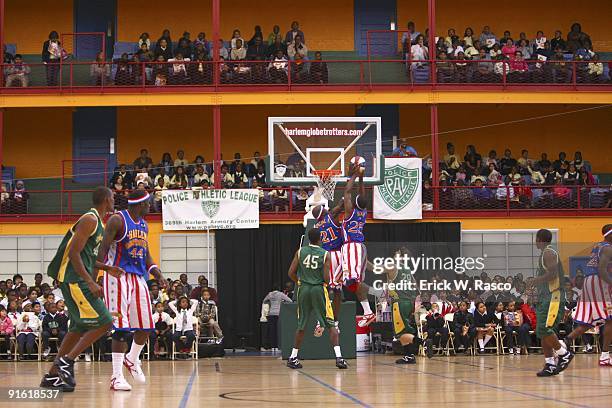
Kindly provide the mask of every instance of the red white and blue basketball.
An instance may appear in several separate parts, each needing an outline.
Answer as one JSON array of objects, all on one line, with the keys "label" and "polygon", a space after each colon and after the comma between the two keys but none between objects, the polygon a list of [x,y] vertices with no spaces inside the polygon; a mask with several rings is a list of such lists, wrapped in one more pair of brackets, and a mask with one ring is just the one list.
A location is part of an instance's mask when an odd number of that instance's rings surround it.
[{"label": "red white and blue basketball", "polygon": [[355,157],[351,158],[350,162],[353,167],[358,167],[365,168],[365,164],[366,162],[365,158],[364,158],[360,156],[353,156]]}]

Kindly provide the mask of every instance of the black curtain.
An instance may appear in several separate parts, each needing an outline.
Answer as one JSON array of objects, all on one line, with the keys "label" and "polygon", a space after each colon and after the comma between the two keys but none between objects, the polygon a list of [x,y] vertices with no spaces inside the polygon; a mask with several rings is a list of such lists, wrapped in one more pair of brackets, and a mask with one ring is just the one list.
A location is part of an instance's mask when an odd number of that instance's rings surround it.
[{"label": "black curtain", "polygon": [[[292,258],[300,243],[304,230],[303,225],[293,224],[260,225],[260,229],[246,230],[220,230],[216,232],[216,256],[220,322],[228,345],[236,345],[238,337],[247,337],[249,346],[259,346],[261,342],[261,333],[259,320],[262,300],[275,284],[283,287],[288,280],[287,272]],[[457,243],[457,254],[460,240],[460,223],[420,223],[367,223],[365,232],[368,242],[440,242]]]}]

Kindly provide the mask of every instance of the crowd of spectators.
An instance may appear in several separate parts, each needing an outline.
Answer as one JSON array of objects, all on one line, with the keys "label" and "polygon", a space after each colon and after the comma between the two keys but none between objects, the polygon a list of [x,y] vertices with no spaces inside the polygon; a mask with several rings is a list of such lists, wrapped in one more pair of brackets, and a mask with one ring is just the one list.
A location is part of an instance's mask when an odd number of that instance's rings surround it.
[{"label": "crowd of spectators", "polygon": [[561,30],[556,30],[552,38],[546,36],[543,31],[538,31],[534,38],[529,38],[525,32],[521,32],[518,37],[513,37],[510,31],[505,31],[501,38],[491,31],[490,26],[484,26],[479,36],[470,26],[465,29],[463,36],[458,35],[454,28],[449,28],[446,36],[435,37],[436,43],[430,46],[427,30],[424,35],[417,31],[413,22],[409,22],[405,33],[402,38],[403,52],[406,58],[411,61],[411,71],[415,78],[429,78],[417,75],[419,70],[427,75],[430,59],[436,58],[437,80],[442,83],[489,82],[500,82],[504,81],[518,83],[570,83],[574,75],[577,83],[601,83],[611,81],[598,54],[594,51],[590,36],[582,30],[580,23],[573,23],[565,38]]},{"label": "crowd of spectators", "polygon": [[[10,279],[0,280],[0,359],[13,359],[32,360],[49,357],[52,352],[56,352],[68,330],[69,320],[62,294],[57,281],[50,284],[43,281],[43,274],[37,273],[32,285],[27,285],[20,274],[16,274]],[[186,357],[193,341],[199,338],[203,341],[220,344],[223,339],[223,333],[219,325],[217,309],[218,295],[215,289],[208,286],[208,281],[204,275],[198,276],[198,284],[194,286],[188,283],[187,274],[181,274],[179,280],[168,279],[167,289],[160,289],[160,285],[154,280],[149,281],[150,296],[155,326],[150,339],[150,358],[169,357],[173,342],[179,357]],[[95,358],[108,359],[110,351],[110,341],[108,336],[103,336],[85,355],[86,360],[91,359],[92,350]]]}]

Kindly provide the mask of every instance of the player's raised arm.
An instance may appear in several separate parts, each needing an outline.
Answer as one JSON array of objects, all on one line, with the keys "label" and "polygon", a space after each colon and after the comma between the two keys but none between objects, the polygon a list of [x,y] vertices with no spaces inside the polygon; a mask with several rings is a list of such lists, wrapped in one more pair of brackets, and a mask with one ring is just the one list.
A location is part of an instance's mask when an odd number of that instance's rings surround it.
[{"label": "player's raised arm", "polygon": [[608,265],[612,260],[612,246],[606,246],[601,249],[600,257],[599,259],[598,270],[600,278],[609,285],[612,285],[612,278],[608,272]]},{"label": "player's raised arm", "polygon": [[343,199],[345,215],[346,217],[350,217],[353,210],[352,190],[357,176],[357,172],[353,171],[350,178],[345,187]]},{"label": "player's raised arm", "polygon": [[93,232],[97,229],[98,223],[97,219],[91,215],[86,215],[78,221],[74,229],[74,234],[69,247],[68,254],[69,259],[75,271],[87,284],[93,296],[100,297],[102,293],[102,289],[95,281],[90,272],[86,269],[81,257],[81,253]]},{"label": "player's raised arm", "polygon": [[[362,198],[362,200],[364,200],[366,196],[365,195],[365,185],[363,180],[365,172],[366,171],[362,171],[358,170],[359,178],[359,183],[358,181],[359,187],[359,194]],[[360,169],[363,170],[365,169]]]},{"label": "player's raised arm", "polygon": [[298,249],[295,254],[293,258],[292,262],[288,271],[288,275],[289,277],[292,281],[297,283],[298,279],[297,274],[299,259],[299,249]]},{"label": "player's raised arm", "polygon": [[342,196],[338,202],[338,204],[334,207],[332,208],[330,212],[332,217],[336,222],[337,220],[337,218],[344,209],[344,199]]}]

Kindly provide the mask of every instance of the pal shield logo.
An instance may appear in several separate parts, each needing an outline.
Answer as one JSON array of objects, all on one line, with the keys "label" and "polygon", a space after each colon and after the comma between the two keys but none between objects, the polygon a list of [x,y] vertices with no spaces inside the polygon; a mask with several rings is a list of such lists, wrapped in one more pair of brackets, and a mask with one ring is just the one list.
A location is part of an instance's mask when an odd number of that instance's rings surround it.
[{"label": "pal shield logo", "polygon": [[397,212],[401,211],[413,198],[418,187],[420,176],[420,169],[408,169],[399,165],[395,165],[385,169],[385,176],[384,183],[377,188],[384,202],[392,209]]},{"label": "pal shield logo", "polygon": [[202,201],[201,205],[203,212],[207,217],[211,219],[215,217],[217,214],[220,208],[220,202],[218,201],[214,201],[209,200],[205,201]]}]

